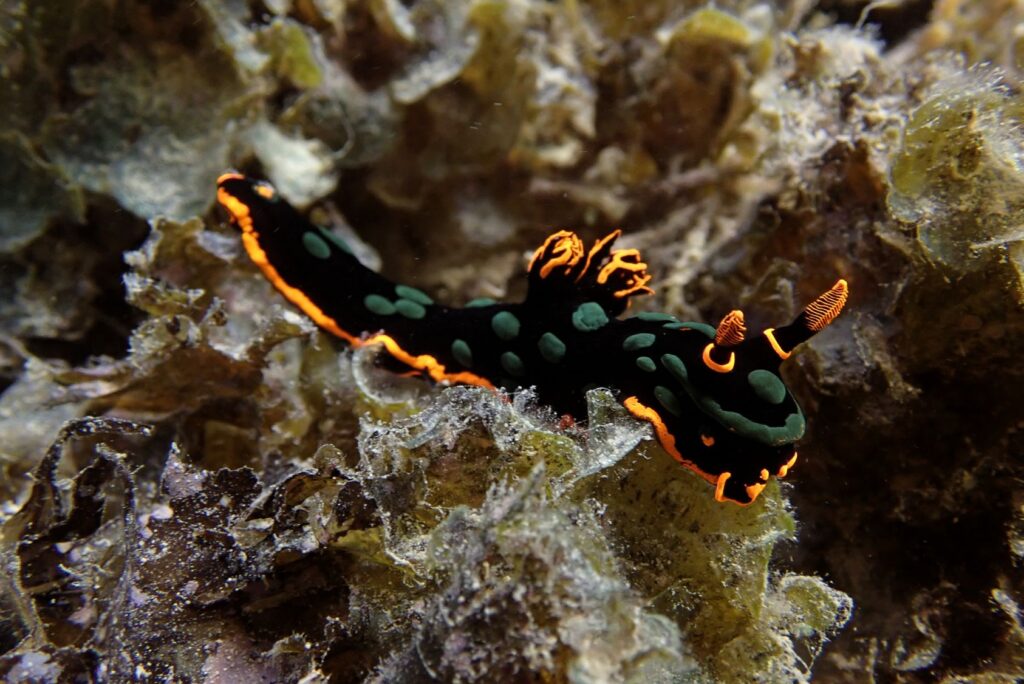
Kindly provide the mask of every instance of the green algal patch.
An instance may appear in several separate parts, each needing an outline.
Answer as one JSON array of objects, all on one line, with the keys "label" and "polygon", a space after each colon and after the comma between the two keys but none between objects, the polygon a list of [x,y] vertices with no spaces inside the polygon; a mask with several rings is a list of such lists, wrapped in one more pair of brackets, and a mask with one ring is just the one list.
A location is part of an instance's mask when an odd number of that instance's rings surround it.
[{"label": "green algal patch", "polygon": [[892,190],[887,201],[898,219],[919,224],[918,240],[925,253],[936,262],[957,269],[967,269],[987,263],[983,256],[1024,239],[1018,219],[1024,212],[1024,181],[1020,170],[1024,167],[1024,137],[1021,133],[1024,105],[1020,97],[999,84],[999,74],[979,67],[968,74],[952,77],[934,86],[928,98],[911,113],[900,148],[894,153],[891,172]]}]

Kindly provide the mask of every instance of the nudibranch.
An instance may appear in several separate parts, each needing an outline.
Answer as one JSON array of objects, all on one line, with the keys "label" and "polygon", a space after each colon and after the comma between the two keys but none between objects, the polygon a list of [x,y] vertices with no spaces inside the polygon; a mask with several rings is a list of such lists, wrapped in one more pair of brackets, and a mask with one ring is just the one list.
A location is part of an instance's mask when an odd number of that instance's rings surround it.
[{"label": "nudibranch", "polygon": [[829,324],[841,311],[848,297],[847,281],[841,279],[811,303],[789,324],[748,336],[742,311],[730,311],[716,327],[655,312],[622,318],[631,297],[651,292],[646,266],[636,249],[613,249],[618,229],[587,247],[572,231],[556,231],[536,250],[528,266],[528,293],[519,304],[477,299],[460,308],[444,306],[419,289],[395,283],[362,265],[345,242],[326,229],[313,225],[267,183],[228,172],[218,179],[217,199],[239,229],[247,255],[282,294],[321,327],[356,347],[379,343],[399,363],[438,382],[463,383],[491,388],[534,387],[540,400],[564,415],[586,416],[585,390],[594,387],[612,388],[629,413],[652,424],[664,451],[714,485],[716,500],[752,504],[772,476],[784,477],[798,458],[795,445],[805,432],[805,416],[778,374],[780,365],[802,343]]}]

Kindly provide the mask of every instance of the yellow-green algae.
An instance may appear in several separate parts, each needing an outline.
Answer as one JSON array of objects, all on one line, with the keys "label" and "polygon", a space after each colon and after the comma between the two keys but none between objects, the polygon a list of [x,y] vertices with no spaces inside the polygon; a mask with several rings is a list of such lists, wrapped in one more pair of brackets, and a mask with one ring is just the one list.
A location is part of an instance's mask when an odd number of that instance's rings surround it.
[{"label": "yellow-green algae", "polygon": [[983,255],[1024,238],[1019,219],[1024,213],[1024,136],[1021,132],[1024,101],[999,83],[999,74],[979,67],[966,74],[953,76],[935,85],[923,103],[912,112],[891,169],[892,189],[887,199],[896,218],[921,225],[917,236],[926,253],[939,263],[967,271],[987,263]]}]

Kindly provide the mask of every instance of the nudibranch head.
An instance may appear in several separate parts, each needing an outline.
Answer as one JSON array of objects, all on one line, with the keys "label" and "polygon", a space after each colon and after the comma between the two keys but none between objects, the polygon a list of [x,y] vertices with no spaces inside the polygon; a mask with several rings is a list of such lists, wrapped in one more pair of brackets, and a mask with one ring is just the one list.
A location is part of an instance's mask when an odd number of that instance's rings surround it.
[{"label": "nudibranch head", "polygon": [[702,348],[699,363],[692,363],[687,378],[691,394],[702,411],[731,432],[763,445],[778,446],[793,443],[803,435],[805,423],[801,410],[778,374],[780,364],[792,353],[793,349],[827,326],[841,311],[847,299],[848,289],[846,281],[841,279],[831,288],[809,304],[790,325],[778,329],[770,328],[758,335],[747,338],[743,312],[733,311],[723,318],[714,335]]},{"label": "nudibranch head", "polygon": [[[770,475],[784,476],[792,465],[795,455],[794,443],[804,435],[806,422],[802,411],[779,375],[779,367],[797,346],[821,330],[836,317],[845,304],[848,294],[847,281],[840,281],[808,305],[791,324],[777,329],[770,328],[758,335],[748,336],[743,313],[735,310],[726,315],[716,329],[693,326],[681,331],[687,335],[685,345],[681,337],[678,352],[661,355],[661,363],[675,381],[670,390],[680,396],[688,396],[703,415],[702,429],[684,445],[679,443],[679,452],[691,455],[683,461],[715,484],[717,498],[744,504],[752,502],[764,487]],[[721,469],[711,470],[700,464],[717,464]]]}]

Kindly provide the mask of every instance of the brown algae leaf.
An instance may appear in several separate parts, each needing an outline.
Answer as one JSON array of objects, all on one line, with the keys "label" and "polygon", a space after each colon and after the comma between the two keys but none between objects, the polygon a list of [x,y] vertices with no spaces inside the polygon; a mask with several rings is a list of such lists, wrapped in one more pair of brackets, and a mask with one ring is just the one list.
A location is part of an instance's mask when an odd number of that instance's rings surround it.
[{"label": "brown algae leaf", "polygon": [[[91,640],[114,615],[102,609],[111,601],[122,596],[132,570],[130,549],[135,532],[135,481],[125,464],[124,454],[114,450],[150,436],[152,430],[135,422],[113,419],[85,418],[67,422],[34,471],[32,491],[19,510],[5,519],[0,530],[0,550],[5,562],[16,574],[0,585],[0,592],[17,607],[16,615],[26,638],[23,647],[51,645],[60,647],[81,645]],[[75,456],[72,446],[77,442],[92,448],[67,489],[59,484],[58,473],[63,459]]]}]

